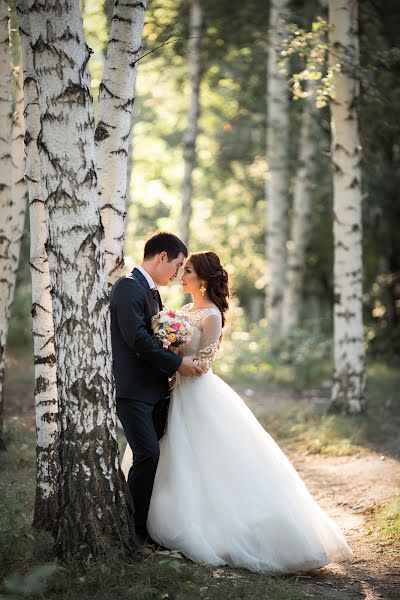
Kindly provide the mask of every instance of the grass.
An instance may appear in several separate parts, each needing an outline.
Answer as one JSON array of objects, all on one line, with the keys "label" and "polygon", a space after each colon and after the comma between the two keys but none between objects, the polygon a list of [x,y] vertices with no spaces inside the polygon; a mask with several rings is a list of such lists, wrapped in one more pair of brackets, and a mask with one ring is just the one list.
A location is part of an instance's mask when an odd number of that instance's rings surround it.
[{"label": "grass", "polygon": [[366,447],[389,453],[396,457],[400,457],[400,446],[396,441],[398,437],[398,426],[400,422],[400,397],[398,391],[400,387],[400,370],[380,363],[375,363],[368,367],[367,390],[368,414],[347,416],[336,414],[327,414],[328,398],[323,399],[316,403],[304,397],[306,393],[302,394],[303,398],[296,401],[265,402],[263,406],[257,406],[254,411],[256,415],[270,434],[284,444],[294,444],[301,450],[309,453],[330,456],[347,456],[355,454]]},{"label": "grass", "polygon": [[[206,567],[190,565],[181,559],[160,558],[157,554],[153,553],[143,559],[128,563],[121,560],[109,560],[93,564],[84,572],[74,571],[73,567],[66,568],[53,563],[53,573],[48,568],[52,563],[46,565],[49,575],[41,584],[41,599],[52,600],[90,600],[109,600],[114,599],[125,600],[150,600],[162,598],[181,600],[216,600],[230,600],[235,598],[267,600],[305,600],[310,597],[317,597],[302,592],[293,580],[276,579],[225,569],[212,570]],[[25,585],[24,578],[20,576],[15,583],[15,577],[6,580],[2,590],[14,588],[14,594]],[[25,576],[25,580],[32,577],[33,570]]]},{"label": "grass", "polygon": [[311,454],[319,454],[329,456],[348,456],[358,453],[363,446],[369,446],[380,442],[383,438],[379,423],[365,416],[355,416],[327,415],[324,409],[312,407],[308,401],[300,401],[294,406],[289,406],[275,410],[256,409],[255,414],[270,434],[284,444],[294,445],[302,451]]},{"label": "grass", "polygon": [[196,565],[174,552],[153,552],[147,549],[130,561],[123,557],[112,556],[91,565],[85,570],[77,563],[62,565],[53,558],[52,540],[50,535],[32,530],[31,525],[34,491],[35,443],[34,432],[27,429],[17,420],[13,420],[6,428],[7,452],[0,456],[0,599],[9,599],[39,597],[43,600],[93,600],[149,600],[166,598],[180,600],[232,600],[236,598],[247,600],[304,600],[318,596],[304,593],[294,577],[275,578],[251,573],[241,569],[208,567],[204,565]]},{"label": "grass", "polygon": [[367,525],[369,533],[373,539],[378,539],[388,545],[390,545],[395,542],[400,543],[400,496],[398,496],[393,498],[384,504],[375,508],[371,513],[368,519]]}]

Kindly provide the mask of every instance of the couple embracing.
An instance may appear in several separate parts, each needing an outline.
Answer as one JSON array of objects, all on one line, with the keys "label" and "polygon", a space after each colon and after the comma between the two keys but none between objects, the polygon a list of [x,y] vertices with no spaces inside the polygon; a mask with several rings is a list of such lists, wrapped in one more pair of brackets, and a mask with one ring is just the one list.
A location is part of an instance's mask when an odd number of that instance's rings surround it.
[{"label": "couple embracing", "polygon": [[[339,529],[316,502],[287,458],[233,389],[212,372],[212,363],[220,343],[229,301],[229,277],[215,252],[188,253],[185,244],[172,233],[159,232],[146,241],[142,264],[114,285],[111,296],[111,327],[117,411],[128,442],[122,465],[134,502],[134,522],[138,537],[144,544],[150,538],[166,548],[178,550],[194,561],[214,565],[236,565],[253,571],[274,574],[310,570],[350,556],[351,552]],[[162,309],[162,301],[157,288],[175,279],[183,266],[181,280],[183,291],[192,295],[192,302],[181,308],[193,329],[193,337],[175,353],[165,348],[152,334],[151,318]],[[170,400],[170,379],[176,377]]]}]

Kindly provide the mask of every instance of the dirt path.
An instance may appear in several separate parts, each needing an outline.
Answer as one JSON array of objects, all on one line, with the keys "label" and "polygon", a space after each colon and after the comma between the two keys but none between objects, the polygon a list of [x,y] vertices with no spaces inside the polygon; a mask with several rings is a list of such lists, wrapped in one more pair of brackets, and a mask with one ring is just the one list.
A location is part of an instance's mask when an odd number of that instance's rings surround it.
[{"label": "dirt path", "polygon": [[[371,450],[364,449],[356,455],[341,457],[331,457],[304,453],[293,447],[283,448],[285,452],[322,508],[336,521],[344,533],[353,553],[353,558],[345,563],[330,565],[310,575],[300,577],[299,581],[306,592],[317,594],[323,599],[336,600],[400,600],[400,544],[388,545],[374,537],[369,530],[368,517],[375,507],[400,494],[400,462]],[[277,394],[267,394],[249,399],[241,388],[237,390],[252,409],[268,404],[275,403]],[[279,395],[283,403],[291,402],[290,395]]]},{"label": "dirt path", "polygon": [[368,533],[367,516],[373,507],[398,494],[400,489],[400,463],[392,459],[384,458],[373,452],[366,451],[356,456],[335,458],[316,456],[303,456],[292,452],[288,453],[294,465],[319,503],[335,520],[345,534],[353,553],[353,559],[340,565],[331,565],[321,570],[309,579],[304,578],[304,586],[317,593],[323,587],[322,597],[345,600],[364,598],[368,600],[389,599],[400,599],[400,545],[390,546],[376,540]]}]

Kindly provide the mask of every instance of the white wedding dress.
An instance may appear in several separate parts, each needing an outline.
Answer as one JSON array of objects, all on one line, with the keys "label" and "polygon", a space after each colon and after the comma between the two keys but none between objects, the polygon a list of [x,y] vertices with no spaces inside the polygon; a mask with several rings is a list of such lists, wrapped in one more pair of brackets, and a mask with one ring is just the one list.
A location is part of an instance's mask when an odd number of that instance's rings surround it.
[{"label": "white wedding dress", "polygon": [[[190,303],[182,309],[193,325],[194,333],[190,343],[180,348],[183,355],[197,355],[199,362],[207,371],[203,376],[186,378],[178,375],[170,404],[167,431],[160,443],[160,455],[146,527],[151,537],[165,547],[178,550],[194,561],[214,565],[236,565],[253,571],[274,574],[310,570],[350,556],[351,551],[337,526],[318,505],[287,458],[233,389],[212,372],[211,365],[218,346],[221,329],[221,315],[216,307],[192,311]],[[122,467],[126,476],[132,463],[132,454],[128,444]]]}]

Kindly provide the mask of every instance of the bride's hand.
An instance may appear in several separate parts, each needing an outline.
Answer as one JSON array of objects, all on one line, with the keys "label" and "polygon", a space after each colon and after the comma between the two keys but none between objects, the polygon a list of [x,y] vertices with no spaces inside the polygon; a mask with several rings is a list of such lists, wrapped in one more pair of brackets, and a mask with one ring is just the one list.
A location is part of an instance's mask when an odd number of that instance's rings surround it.
[{"label": "bride's hand", "polygon": [[185,356],[183,359],[178,371],[182,376],[188,377],[203,374],[203,370],[197,365],[196,365],[194,361],[195,357],[193,356]]}]

